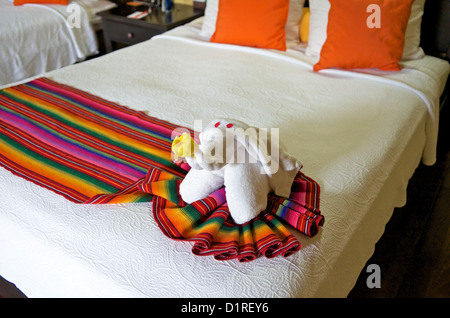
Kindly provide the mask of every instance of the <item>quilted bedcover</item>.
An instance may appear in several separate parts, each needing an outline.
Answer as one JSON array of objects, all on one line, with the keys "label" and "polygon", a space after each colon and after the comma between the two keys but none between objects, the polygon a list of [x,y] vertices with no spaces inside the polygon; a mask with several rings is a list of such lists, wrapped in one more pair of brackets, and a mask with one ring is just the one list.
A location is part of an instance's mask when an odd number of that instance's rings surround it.
[{"label": "quilted bedcover", "polygon": [[47,74],[49,78],[181,126],[193,128],[194,120],[208,121],[218,117],[236,118],[257,127],[277,127],[289,152],[303,163],[303,172],[321,185],[321,210],[327,221],[314,238],[296,234],[303,248],[289,257],[261,258],[245,264],[232,260],[219,262],[210,257],[201,257],[191,254],[192,243],[173,241],[162,235],[147,204],[138,203],[96,206],[78,205],[0,169],[0,241],[9,243],[0,245],[0,274],[20,287],[27,296],[135,297],[345,297],[351,289],[380,236],[395,207],[404,205],[407,182],[420,162],[434,163],[439,109],[438,100],[449,72],[448,63],[431,57],[405,63],[402,71],[396,74],[331,71],[312,73],[313,60],[294,50],[283,53],[209,43],[200,38],[198,24],[192,23],[146,42],[96,59]]}]

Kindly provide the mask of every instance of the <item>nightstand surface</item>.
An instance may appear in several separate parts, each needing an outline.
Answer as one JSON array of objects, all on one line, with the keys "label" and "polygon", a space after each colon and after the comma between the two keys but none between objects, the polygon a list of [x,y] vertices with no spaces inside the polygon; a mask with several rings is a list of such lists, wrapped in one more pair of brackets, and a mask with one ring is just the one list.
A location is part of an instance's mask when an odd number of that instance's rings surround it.
[{"label": "nightstand surface", "polygon": [[176,27],[191,21],[203,15],[204,11],[200,9],[195,9],[192,5],[174,4],[171,10],[167,12],[163,12],[158,8],[152,8],[152,11],[145,18],[137,19],[127,18],[128,15],[136,11],[146,11],[149,7],[148,5],[136,6],[130,6],[123,2],[118,2],[118,7],[106,12],[98,13],[102,18],[103,29],[106,52],[112,52],[112,42],[117,42],[130,45],[138,43]]}]

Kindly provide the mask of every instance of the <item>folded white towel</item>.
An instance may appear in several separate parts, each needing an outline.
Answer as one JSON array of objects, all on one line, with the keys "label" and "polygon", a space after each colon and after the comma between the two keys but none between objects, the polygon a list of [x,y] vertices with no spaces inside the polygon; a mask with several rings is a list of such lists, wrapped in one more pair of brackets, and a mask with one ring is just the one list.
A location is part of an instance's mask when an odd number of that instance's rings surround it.
[{"label": "folded white towel", "polygon": [[277,130],[269,130],[249,126],[236,120],[216,119],[209,124],[199,135],[200,143],[186,159],[191,168],[180,186],[180,195],[185,202],[190,203],[204,198],[221,187],[225,186],[226,197],[231,216],[237,224],[242,224],[251,220],[267,207],[267,195],[271,192],[284,197],[289,197],[292,183],[298,171],[302,166],[299,162],[287,154],[284,147],[279,141]]}]

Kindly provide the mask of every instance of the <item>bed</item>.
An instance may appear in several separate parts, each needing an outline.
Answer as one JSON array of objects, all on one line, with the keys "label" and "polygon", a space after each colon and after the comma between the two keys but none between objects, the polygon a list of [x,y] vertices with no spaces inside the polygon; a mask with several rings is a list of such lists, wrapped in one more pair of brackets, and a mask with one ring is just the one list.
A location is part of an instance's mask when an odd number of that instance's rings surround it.
[{"label": "bed", "polygon": [[[55,193],[17,176],[6,169],[0,169],[0,275],[16,284],[28,297],[277,297],[346,297],[363,269],[395,208],[405,204],[408,181],[420,163],[431,165],[435,163],[440,100],[450,69],[447,60],[423,54],[417,45],[414,52],[418,57],[400,60],[402,70],[396,72],[371,69],[346,70],[339,68],[329,68],[316,72],[312,69],[319,59],[307,49],[314,40],[313,22],[328,3],[310,1],[311,14],[309,44],[288,43],[286,51],[215,42],[210,42],[211,31],[207,29],[213,1],[208,1],[204,17],[137,45],[108,54],[100,58],[73,65],[45,74],[48,79],[174,124],[193,129],[195,120],[209,121],[219,117],[239,119],[257,127],[277,127],[289,152],[303,164],[302,172],[320,185],[320,209],[325,221],[316,235],[310,237],[289,228],[303,247],[289,256],[265,257],[261,255],[250,262],[239,262],[235,259],[220,261],[211,256],[193,255],[193,242],[173,240],[162,233],[148,203],[127,203],[96,205],[74,203]],[[291,9],[296,3],[302,11],[303,1],[291,1]]]},{"label": "bed", "polygon": [[[0,0],[0,40],[1,44],[0,57],[0,85],[5,85],[72,64],[81,61],[94,54],[98,53],[98,43],[94,28],[99,22],[95,14],[100,10],[111,7],[114,3],[107,1],[74,1],[68,5],[48,4],[27,4],[15,6],[12,0]],[[68,21],[72,21],[79,11],[79,15],[72,26]]]}]

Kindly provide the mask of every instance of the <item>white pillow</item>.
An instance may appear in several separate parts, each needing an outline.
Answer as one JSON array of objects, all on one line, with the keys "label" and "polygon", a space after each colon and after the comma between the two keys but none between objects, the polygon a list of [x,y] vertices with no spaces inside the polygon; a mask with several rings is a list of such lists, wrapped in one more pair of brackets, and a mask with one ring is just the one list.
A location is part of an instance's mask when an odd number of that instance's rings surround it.
[{"label": "white pillow", "polygon": [[218,10],[218,4],[219,0],[209,0],[206,2],[206,6],[204,14],[204,18],[202,28],[200,34],[202,36],[209,38],[212,36],[215,31],[215,27],[217,18]]},{"label": "white pillow", "polygon": [[303,8],[306,0],[290,0],[288,16],[285,28],[286,36],[286,40],[287,48],[292,47],[300,43],[300,24],[303,12]]},{"label": "white pillow", "polygon": [[[305,54],[311,57],[319,57],[322,47],[326,40],[327,36],[328,13],[331,6],[328,0],[310,0],[309,2],[310,12],[310,18],[309,39]],[[423,57],[424,53],[420,46],[421,23],[424,9],[425,0],[415,0],[412,6],[411,14],[408,23],[407,29],[405,35],[405,45],[402,59],[418,59]]]},{"label": "white pillow", "polygon": [[305,51],[305,55],[312,57],[319,57],[323,45],[327,37],[327,33],[328,13],[331,7],[329,0],[309,0],[310,16],[310,21],[308,41],[308,45]]},{"label": "white pillow", "polygon": [[[285,29],[286,33],[286,42],[287,48],[297,45],[300,41],[299,40],[299,27],[302,15],[303,8],[306,0],[290,0],[289,11]],[[204,19],[200,35],[204,37],[209,39],[213,35],[215,31],[215,27],[217,18],[219,5],[218,6],[219,0],[209,0],[206,2],[206,6],[204,15]]]},{"label": "white pillow", "polygon": [[411,15],[409,19],[408,24],[405,35],[405,44],[403,54],[403,59],[408,60],[419,59],[424,57],[424,52],[420,46],[421,34],[421,28],[422,18],[424,11],[425,0],[415,0],[412,6]]}]

